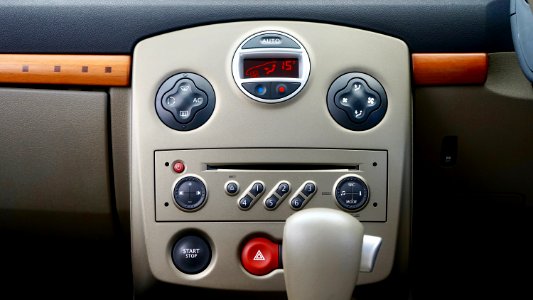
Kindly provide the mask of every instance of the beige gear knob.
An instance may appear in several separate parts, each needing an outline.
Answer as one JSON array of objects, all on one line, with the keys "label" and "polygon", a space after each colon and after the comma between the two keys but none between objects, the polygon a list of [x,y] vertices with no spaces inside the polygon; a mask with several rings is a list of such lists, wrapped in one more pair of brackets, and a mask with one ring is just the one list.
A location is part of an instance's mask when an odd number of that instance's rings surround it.
[{"label": "beige gear knob", "polygon": [[284,229],[282,255],[286,287],[289,300],[350,300],[359,274],[364,230],[363,225],[354,217],[342,211],[324,208],[312,208],[299,211],[288,218]]}]

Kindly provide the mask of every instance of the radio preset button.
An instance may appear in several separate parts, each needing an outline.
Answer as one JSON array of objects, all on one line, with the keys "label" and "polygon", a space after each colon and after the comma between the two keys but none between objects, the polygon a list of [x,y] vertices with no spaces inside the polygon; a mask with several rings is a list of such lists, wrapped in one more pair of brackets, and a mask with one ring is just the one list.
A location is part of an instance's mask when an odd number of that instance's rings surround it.
[{"label": "radio preset button", "polygon": [[258,182],[255,182],[249,192],[255,197],[263,193],[264,189],[264,185],[262,183]]},{"label": "radio preset button", "polygon": [[290,187],[288,183],[287,182],[283,182],[279,184],[276,190],[276,193],[281,197],[285,196],[286,194],[290,192]]},{"label": "radio preset button", "polygon": [[253,182],[244,190],[244,191],[237,203],[239,208],[243,210],[247,210],[251,208],[264,193],[265,191],[265,186],[263,182],[258,180]]},{"label": "radio preset button", "polygon": [[302,193],[307,197],[308,197],[314,193],[316,189],[315,183],[309,182],[305,184],[302,190]]},{"label": "radio preset button", "polygon": [[297,196],[293,198],[289,204],[290,204],[291,208],[296,210],[300,209],[307,204],[307,203],[315,194],[317,190],[316,184],[314,181],[309,180],[305,182],[299,187],[298,191],[299,191]]},{"label": "radio preset button", "polygon": [[296,210],[297,210],[303,207],[304,202],[305,200],[301,195],[297,195],[297,196],[293,198],[290,202],[290,207]]},{"label": "radio preset button", "polygon": [[272,195],[266,199],[264,204],[267,209],[273,209],[277,206],[279,199],[274,195]]},{"label": "radio preset button", "polygon": [[268,210],[273,210],[277,208],[289,194],[291,190],[291,186],[289,182],[287,181],[281,181],[274,185],[274,187],[269,193],[263,203],[265,208]]},{"label": "radio preset button", "polygon": [[246,195],[238,201],[240,202],[238,203],[240,208],[246,210],[250,208],[252,204],[253,200],[249,195]]}]

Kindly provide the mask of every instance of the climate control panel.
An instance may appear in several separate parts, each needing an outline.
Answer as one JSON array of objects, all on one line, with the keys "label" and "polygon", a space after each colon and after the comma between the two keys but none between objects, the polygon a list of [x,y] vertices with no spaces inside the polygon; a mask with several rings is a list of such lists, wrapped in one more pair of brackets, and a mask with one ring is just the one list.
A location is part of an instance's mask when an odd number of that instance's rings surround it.
[{"label": "climate control panel", "polygon": [[[243,221],[282,221],[296,211],[313,207],[323,207],[339,209],[352,214],[362,221],[386,222],[387,198],[387,151],[322,149],[201,149],[199,150],[155,151],[156,221]],[[180,162],[184,167],[176,170],[173,162]],[[179,172],[185,168],[187,172]],[[313,161],[306,158],[313,157]]]},{"label": "climate control panel", "polygon": [[178,73],[165,80],[161,85],[156,95],[155,106],[158,117],[166,126],[179,131],[187,131],[195,129],[203,125],[210,117],[214,110],[216,99],[214,90],[210,83],[203,77],[197,74],[191,73]]},{"label": "climate control panel", "polygon": [[277,31],[263,31],[255,34],[244,40],[235,52],[232,62],[232,75],[239,89],[250,98],[259,102],[268,103],[276,103],[285,101],[293,97],[301,91],[307,82],[311,69],[309,56],[305,48],[297,39],[286,33]]}]

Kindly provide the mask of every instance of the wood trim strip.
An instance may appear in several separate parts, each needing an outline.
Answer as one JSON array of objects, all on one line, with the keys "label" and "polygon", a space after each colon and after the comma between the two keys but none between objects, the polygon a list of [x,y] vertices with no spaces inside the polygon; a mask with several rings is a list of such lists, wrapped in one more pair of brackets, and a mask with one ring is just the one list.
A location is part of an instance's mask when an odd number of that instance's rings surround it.
[{"label": "wood trim strip", "polygon": [[[0,54],[0,83],[45,84],[102,86],[130,86],[131,57],[127,55],[71,55],[49,54]],[[484,53],[414,53],[412,59],[414,81],[416,85],[447,85],[470,84],[481,84],[485,82],[488,70],[488,55]]]},{"label": "wood trim strip", "polygon": [[33,84],[81,85],[98,86],[129,86],[130,80],[131,57],[127,55],[71,55],[49,54],[0,54],[0,83]]},{"label": "wood trim strip", "polygon": [[451,85],[474,84],[484,84],[488,71],[488,55],[485,53],[421,53],[419,54],[412,54],[412,59],[414,83],[417,85]]}]

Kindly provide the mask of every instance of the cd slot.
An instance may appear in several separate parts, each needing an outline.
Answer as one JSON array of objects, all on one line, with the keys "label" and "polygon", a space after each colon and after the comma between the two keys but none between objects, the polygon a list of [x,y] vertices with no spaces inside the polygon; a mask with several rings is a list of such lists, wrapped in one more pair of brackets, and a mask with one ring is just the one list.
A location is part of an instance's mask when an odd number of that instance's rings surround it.
[{"label": "cd slot", "polygon": [[358,171],[359,169],[359,164],[296,164],[292,163],[288,164],[277,164],[267,163],[261,164],[206,164],[206,170],[215,171],[284,171],[288,170],[297,171],[339,171],[337,170]]}]

